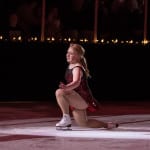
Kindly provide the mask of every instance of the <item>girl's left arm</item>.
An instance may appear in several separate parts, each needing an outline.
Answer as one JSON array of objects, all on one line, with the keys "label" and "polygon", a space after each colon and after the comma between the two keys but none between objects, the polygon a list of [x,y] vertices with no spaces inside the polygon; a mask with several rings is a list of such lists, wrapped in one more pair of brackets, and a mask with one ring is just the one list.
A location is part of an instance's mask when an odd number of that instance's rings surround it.
[{"label": "girl's left arm", "polygon": [[80,67],[75,67],[72,72],[73,76],[73,78],[72,82],[68,83],[69,84],[65,84],[61,83],[59,87],[67,91],[68,91],[72,90],[76,88],[80,85],[82,76],[83,76],[83,73]]}]

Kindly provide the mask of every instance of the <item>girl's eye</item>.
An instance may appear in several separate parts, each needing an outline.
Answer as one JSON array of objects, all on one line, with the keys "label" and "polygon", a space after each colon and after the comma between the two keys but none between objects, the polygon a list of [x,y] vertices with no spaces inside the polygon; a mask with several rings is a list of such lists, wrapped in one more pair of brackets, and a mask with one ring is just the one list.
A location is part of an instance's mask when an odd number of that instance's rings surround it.
[{"label": "girl's eye", "polygon": [[74,55],[72,53],[68,53],[68,55]]}]

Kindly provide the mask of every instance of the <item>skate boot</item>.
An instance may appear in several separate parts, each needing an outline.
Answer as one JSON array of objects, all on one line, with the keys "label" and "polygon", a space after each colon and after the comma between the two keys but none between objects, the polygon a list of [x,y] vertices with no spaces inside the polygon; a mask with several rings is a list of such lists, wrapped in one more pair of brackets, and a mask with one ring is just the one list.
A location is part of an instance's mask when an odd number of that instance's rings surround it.
[{"label": "skate boot", "polygon": [[113,129],[118,127],[119,125],[119,124],[111,122],[108,122],[107,125],[107,129]]},{"label": "skate boot", "polygon": [[64,114],[62,118],[56,125],[56,130],[71,130],[71,119],[69,115],[68,114]]}]

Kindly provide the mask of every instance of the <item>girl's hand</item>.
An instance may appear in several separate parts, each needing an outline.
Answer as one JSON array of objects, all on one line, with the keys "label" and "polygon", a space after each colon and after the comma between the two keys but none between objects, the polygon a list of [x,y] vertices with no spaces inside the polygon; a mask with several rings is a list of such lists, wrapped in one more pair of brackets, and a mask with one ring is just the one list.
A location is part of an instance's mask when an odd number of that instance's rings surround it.
[{"label": "girl's hand", "polygon": [[59,83],[59,88],[64,89],[65,88],[65,84],[62,82]]}]

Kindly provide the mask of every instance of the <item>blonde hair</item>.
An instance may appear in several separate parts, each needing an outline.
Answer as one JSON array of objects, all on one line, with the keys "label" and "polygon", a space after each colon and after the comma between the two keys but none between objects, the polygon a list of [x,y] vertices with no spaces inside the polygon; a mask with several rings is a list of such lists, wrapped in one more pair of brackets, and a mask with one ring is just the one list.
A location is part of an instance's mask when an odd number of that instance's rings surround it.
[{"label": "blonde hair", "polygon": [[85,49],[79,44],[70,43],[70,47],[71,47],[79,54],[81,59],[80,60],[81,65],[82,65],[85,70],[86,75],[87,77],[91,77],[89,71],[87,63],[87,61],[84,55],[85,55]]}]

